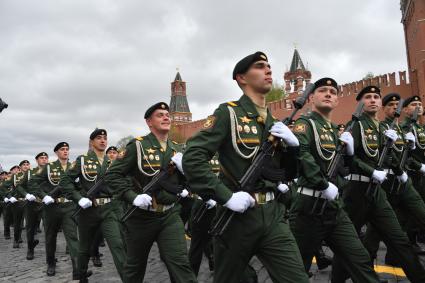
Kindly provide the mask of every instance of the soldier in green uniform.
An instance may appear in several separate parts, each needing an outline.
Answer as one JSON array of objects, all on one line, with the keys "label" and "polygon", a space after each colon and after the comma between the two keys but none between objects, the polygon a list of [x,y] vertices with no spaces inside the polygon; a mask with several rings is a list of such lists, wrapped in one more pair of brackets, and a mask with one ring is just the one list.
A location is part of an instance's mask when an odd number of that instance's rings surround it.
[{"label": "soldier in green uniform", "polygon": [[[406,230],[406,226],[408,222],[413,220],[420,228],[425,229],[425,204],[413,186],[411,181],[406,172],[406,167],[400,167],[401,157],[404,150],[415,150],[415,135],[411,132],[404,133],[397,121],[395,128],[398,136],[391,150],[391,153],[385,161],[384,165],[384,169],[387,173],[388,178],[382,183],[381,187],[385,191],[387,198],[396,214],[399,222],[402,226],[403,230]],[[382,99],[385,120],[380,122],[381,131],[388,130],[395,118],[394,114],[400,100],[400,95],[396,93],[390,93]],[[367,231],[365,239],[366,246],[370,246],[372,250],[378,251],[380,238],[378,233],[375,231],[373,226],[369,225]],[[400,266],[398,261],[391,249],[388,249],[385,258],[385,264]],[[415,241],[415,237],[411,238],[408,233],[409,238],[417,254],[420,248]],[[411,163],[412,159],[407,161]]]},{"label": "soldier in green uniform", "polygon": [[8,191],[5,185],[8,182],[6,182],[9,177],[9,175],[7,171],[3,171],[0,176],[1,176],[0,185],[0,195],[2,202],[3,223],[4,225],[4,238],[7,240],[11,239],[10,232],[10,227],[12,224],[13,220],[13,216],[11,212],[11,207],[9,203],[9,198],[7,197]]},{"label": "soldier in green uniform", "polygon": [[7,178],[7,172],[5,171],[1,171],[0,174],[0,218],[3,213],[3,209],[5,205],[4,198],[2,190],[2,185],[3,181]]},{"label": "soldier in green uniform", "polygon": [[[352,133],[354,140],[354,157],[348,178],[349,182],[343,189],[343,198],[346,210],[358,233],[366,223],[372,225],[380,235],[387,247],[391,248],[399,260],[406,275],[413,282],[425,282],[425,271],[413,250],[408,238],[400,226],[393,210],[387,200],[385,192],[380,186],[387,178],[387,172],[377,167],[383,138],[391,139],[394,143],[399,135],[392,129],[381,132],[377,115],[382,103],[379,87],[373,86],[367,86],[357,95],[356,100],[364,102],[364,111],[358,122],[354,122]],[[332,273],[332,282],[344,282],[347,276],[344,267],[345,263],[338,254],[334,258]],[[378,185],[372,190],[367,190],[371,181]],[[372,256],[373,252],[370,247],[365,246]]]},{"label": "soldier in green uniform", "polygon": [[55,258],[57,234],[60,228],[63,230],[71,258],[73,271],[73,280],[79,279],[79,275],[77,267],[78,245],[77,228],[76,224],[72,221],[71,216],[75,209],[75,205],[71,200],[67,199],[61,189],[54,195],[50,195],[51,191],[57,187],[61,177],[71,165],[68,160],[69,152],[69,144],[66,142],[60,142],[54,147],[54,151],[58,158],[56,161],[48,163],[44,166],[40,167],[39,169],[28,182],[28,189],[36,196],[41,199],[44,204],[43,213],[43,218],[45,237],[46,261],[48,266],[46,274],[53,277],[56,273],[56,258]]},{"label": "soldier in green uniform", "polygon": [[[296,176],[296,155],[299,143],[290,129],[281,122],[276,122],[266,106],[265,97],[272,87],[272,72],[266,55],[262,52],[257,52],[244,58],[237,63],[233,72],[233,78],[244,93],[239,100],[221,104],[205,122],[201,131],[189,140],[183,159],[183,168],[191,190],[205,200],[213,199],[222,206],[217,209],[220,215],[226,208],[236,213],[224,233],[214,239],[214,282],[239,282],[250,259],[256,255],[264,265],[274,282],[308,282],[308,277],[303,268],[301,256],[288,224],[283,218],[284,206],[276,200],[282,186],[278,186],[281,180],[274,180],[261,176],[255,184],[255,190],[252,194],[240,190],[238,182],[250,165],[260,146],[271,134],[284,142],[279,143],[266,166],[280,172],[284,167],[287,180]],[[222,170],[218,178],[211,170],[209,162],[217,151]]]},{"label": "soldier in green uniform", "polygon": [[[14,208],[13,210],[14,205],[18,200],[13,196],[14,192],[13,191],[16,180],[17,175],[20,169],[18,165],[15,165],[10,168],[8,175],[2,183],[1,188],[3,195],[5,205],[4,210],[4,233],[5,239],[10,239],[10,227],[13,225],[15,228],[14,217],[15,219],[14,212]],[[19,248],[19,238],[16,242],[15,235],[18,231],[14,231],[14,246]]]},{"label": "soldier in green uniform", "polygon": [[25,175],[19,183],[17,189],[21,195],[25,197],[26,201],[25,209],[24,213],[26,225],[26,232],[28,249],[27,250],[27,260],[31,260],[34,259],[34,248],[38,245],[39,241],[35,237],[36,230],[38,226],[39,215],[41,214],[41,210],[42,206],[41,200],[35,197],[35,191],[31,191],[28,187],[28,183],[31,178],[40,168],[48,163],[48,156],[46,152],[41,152],[34,157],[38,166],[32,169],[25,171]]},{"label": "soldier in green uniform", "polygon": [[118,150],[116,146],[111,146],[106,150],[106,154],[111,162],[117,159],[117,158],[119,154]]},{"label": "soldier in green uniform", "polygon": [[[180,194],[187,194],[187,190],[182,190],[184,179],[179,170],[170,164],[171,160],[181,169],[176,153],[175,144],[168,139],[171,123],[169,115],[169,108],[166,103],[160,102],[150,107],[146,112],[144,117],[151,132],[145,136],[134,139],[127,145],[125,151],[112,165],[106,175],[106,180],[109,186],[117,196],[132,205],[138,207],[126,222],[127,232],[127,260],[123,270],[124,282],[142,282],[144,277],[149,253],[153,242],[157,242],[161,258],[165,263],[169,273],[175,282],[196,282],[196,279],[190,267],[187,255],[187,250],[183,224],[179,215],[180,206],[177,202]],[[150,194],[142,193],[141,189],[161,170],[168,170],[167,179],[156,185],[154,191]]]},{"label": "soldier in green uniform", "polygon": [[299,175],[297,183],[297,191],[299,195],[294,201],[290,213],[291,229],[298,243],[306,271],[309,271],[314,254],[324,240],[328,245],[345,263],[354,282],[378,282],[378,278],[370,264],[371,260],[367,251],[362,244],[351,221],[343,209],[343,203],[338,197],[338,188],[341,184],[341,177],[338,173],[336,180],[328,180],[327,170],[336,154],[336,148],[340,139],[345,143],[344,163],[337,166],[350,166],[354,152],[354,142],[350,132],[345,132],[338,136],[338,128],[331,120],[333,110],[338,106],[338,86],[335,80],[328,78],[322,78],[314,83],[314,90],[310,97],[313,107],[311,114],[299,118],[296,122],[293,130],[300,143],[300,151],[298,156],[299,168]]},{"label": "soldier in green uniform", "polygon": [[[114,261],[115,267],[122,278],[122,270],[125,259],[125,253],[121,236],[119,219],[122,207],[120,202],[112,199],[112,195],[109,189],[104,183],[100,185],[98,192],[92,196],[88,196],[87,193],[96,182],[100,182],[111,163],[109,159],[105,154],[105,150],[107,146],[107,132],[103,129],[95,129],[90,136],[90,144],[92,149],[86,154],[79,156],[67,172],[61,178],[60,184],[67,198],[72,200],[79,205],[82,209],[78,217],[79,247],[78,260],[80,275],[80,282],[88,282],[87,277],[87,270],[90,257],[90,251],[96,232],[100,229],[106,240]],[[78,177],[78,184],[74,183]]]}]

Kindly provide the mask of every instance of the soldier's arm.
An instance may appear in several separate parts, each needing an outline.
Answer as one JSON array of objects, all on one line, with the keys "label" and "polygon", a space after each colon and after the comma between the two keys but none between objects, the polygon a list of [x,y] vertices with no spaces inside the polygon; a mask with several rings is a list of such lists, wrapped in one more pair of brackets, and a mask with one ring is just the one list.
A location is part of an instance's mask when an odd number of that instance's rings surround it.
[{"label": "soldier's arm", "polygon": [[111,166],[108,170],[105,176],[105,180],[114,196],[121,199],[123,199],[131,204],[137,195],[137,193],[132,190],[133,186],[132,179],[127,176],[133,168],[137,165],[137,157],[136,148],[137,144],[133,141],[126,146],[125,153],[113,162]]},{"label": "soldier's arm", "polygon": [[18,183],[15,189],[19,197],[25,197],[27,193],[26,189],[25,189],[27,184],[28,172],[30,171],[26,171],[21,181],[19,182]]},{"label": "soldier's arm", "polygon": [[40,169],[34,174],[32,176],[28,183],[28,190],[33,194],[37,196],[42,199],[43,198],[47,195],[41,187],[41,185],[47,178],[47,166],[49,165],[47,165]]},{"label": "soldier's arm", "polygon": [[355,126],[354,124],[352,131],[352,135],[354,140],[354,155],[352,163],[352,167],[357,169],[358,173],[365,176],[371,177],[373,172],[375,168],[370,166],[361,159],[358,157],[357,153],[363,151],[362,144],[362,139],[361,135],[359,122],[355,122]]},{"label": "soldier's arm", "polygon": [[225,139],[230,139],[230,121],[228,109],[224,106],[220,106],[207,120],[203,129],[190,139],[187,143],[187,147],[183,157],[183,168],[192,192],[199,194],[204,199],[214,199],[221,204],[225,204],[229,200],[233,193],[211,170],[210,161]]},{"label": "soldier's arm", "polygon": [[76,160],[65,173],[61,176],[59,186],[63,187],[62,188],[62,191],[66,198],[72,200],[76,203],[79,203],[78,202],[82,197],[78,189],[75,184],[75,180],[80,177],[81,179],[81,157],[79,156]]},{"label": "soldier's arm", "polygon": [[304,120],[298,119],[294,126],[294,132],[300,142],[298,159],[299,165],[299,172],[314,189],[325,190],[329,185],[326,177],[324,173],[316,161],[313,155],[311,154],[312,150],[311,146],[315,144],[314,137],[310,125]]},{"label": "soldier's arm", "polygon": [[[391,147],[389,151],[390,153],[389,158],[390,162],[386,161],[384,166],[388,166],[394,171],[395,175],[399,176],[400,175],[403,173],[399,165],[400,165],[401,160],[399,156],[396,151],[392,148]],[[382,149],[385,144],[387,139],[385,135],[381,135],[381,142],[382,148],[381,146]],[[387,129],[381,122],[380,125],[380,132],[383,133]]]}]

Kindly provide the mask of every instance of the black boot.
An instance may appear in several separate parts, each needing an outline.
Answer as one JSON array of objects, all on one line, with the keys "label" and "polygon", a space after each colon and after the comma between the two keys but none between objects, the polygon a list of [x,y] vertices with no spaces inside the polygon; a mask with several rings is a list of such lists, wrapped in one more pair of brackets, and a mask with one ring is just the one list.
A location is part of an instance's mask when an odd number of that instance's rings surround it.
[{"label": "black boot", "polygon": [[13,248],[19,248],[20,246],[19,241],[16,241],[15,239],[13,246]]},{"label": "black boot", "polygon": [[332,258],[327,256],[326,255],[323,250],[321,246],[320,248],[317,249],[317,253],[315,254],[316,258],[316,262],[319,270],[322,270],[326,268],[332,264]]},{"label": "black boot", "polygon": [[92,259],[93,265],[96,267],[102,267],[102,262],[99,255],[95,255],[97,256],[93,256]]},{"label": "black boot", "polygon": [[5,229],[4,233],[4,237],[6,240],[11,239],[10,233],[10,229]]},{"label": "black boot", "polygon": [[85,274],[81,274],[79,281],[81,283],[87,283],[89,282],[88,279],[93,273],[91,272],[93,271],[88,270]]},{"label": "black boot", "polygon": [[388,255],[388,251],[385,257],[385,261],[384,261],[386,265],[392,266],[395,267],[401,267],[401,266],[398,260],[392,256],[390,255]]},{"label": "black boot", "polygon": [[71,258],[72,262],[72,279],[75,280],[80,280],[80,275],[78,270],[77,259],[78,258]]},{"label": "black boot", "polygon": [[28,260],[33,260],[34,258],[34,248],[38,245],[39,241],[38,240],[34,240],[31,244],[28,245],[27,257],[25,258]]},{"label": "black boot", "polygon": [[56,259],[53,257],[48,257],[47,260],[47,266],[48,264],[47,273],[46,271],[47,275],[48,276],[53,276],[55,275]]}]

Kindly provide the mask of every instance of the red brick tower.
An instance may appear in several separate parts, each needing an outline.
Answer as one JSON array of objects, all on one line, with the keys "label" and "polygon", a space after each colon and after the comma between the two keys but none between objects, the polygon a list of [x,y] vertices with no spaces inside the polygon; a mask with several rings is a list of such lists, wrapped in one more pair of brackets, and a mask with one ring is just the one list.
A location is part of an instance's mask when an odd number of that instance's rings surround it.
[{"label": "red brick tower", "polygon": [[295,97],[303,92],[305,85],[309,83],[311,79],[311,72],[305,68],[301,58],[297,49],[295,47],[291,65],[289,71],[285,72],[284,75],[285,85],[285,89],[286,93],[288,93],[290,97],[295,96]]},{"label": "red brick tower", "polygon": [[186,92],[186,82],[183,81],[179,72],[177,72],[176,76],[173,82],[171,82],[171,91],[170,112],[170,116],[173,124],[177,125],[178,124],[184,124],[192,121],[192,114],[190,111],[187,99]]}]

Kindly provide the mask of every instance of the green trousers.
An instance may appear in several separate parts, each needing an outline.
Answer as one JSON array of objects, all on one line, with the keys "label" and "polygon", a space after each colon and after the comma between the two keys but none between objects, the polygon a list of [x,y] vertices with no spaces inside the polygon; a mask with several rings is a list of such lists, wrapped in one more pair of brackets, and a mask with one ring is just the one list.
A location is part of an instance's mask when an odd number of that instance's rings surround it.
[{"label": "green trousers", "polygon": [[3,214],[4,230],[4,234],[5,236],[8,235],[10,236],[10,228],[12,224],[13,226],[13,221],[12,204],[10,203],[4,203],[3,206]]},{"label": "green trousers", "polygon": [[73,259],[77,258],[78,254],[78,245],[77,228],[76,224],[72,221],[71,216],[75,209],[75,205],[71,202],[65,203],[55,203],[47,205],[44,205],[43,212],[43,222],[44,224],[45,238],[46,258],[48,263],[54,261],[55,257],[56,247],[57,234],[60,228],[62,229],[65,237],[66,243],[68,247],[70,256]]},{"label": "green trousers", "polygon": [[[260,260],[267,270],[273,282],[309,282],[308,277],[304,269],[301,256],[295,240],[288,225],[283,217],[284,210],[284,206],[275,200],[249,209],[243,214],[236,213],[229,225],[222,235],[214,239],[214,256],[215,262],[214,283],[238,283],[242,277],[251,258],[255,255]],[[219,215],[226,208],[221,207],[217,210]]]},{"label": "green trousers", "polygon": [[[406,234],[402,229],[393,210],[386,197],[386,193],[378,185],[370,196],[366,196],[366,192],[369,184],[368,182],[350,181],[343,191],[343,199],[345,204],[345,208],[358,233],[359,233],[363,225],[368,223],[373,226],[382,238],[386,246],[393,250],[400,262],[405,273],[410,281],[415,282],[425,282],[425,271],[420,262],[417,255],[414,252]],[[334,258],[332,272],[332,282],[344,282],[348,277],[343,261],[337,254]],[[374,254],[368,246],[364,246],[368,249],[370,255]]]},{"label": "green trousers", "polygon": [[13,216],[14,237],[14,241],[16,242],[20,240],[21,238],[23,221],[24,209],[24,201],[18,201],[10,205],[13,207],[11,208]]},{"label": "green trousers", "polygon": [[[321,245],[322,241],[325,241],[331,249],[344,263],[354,282],[379,282],[378,278],[371,265],[371,261],[368,252],[363,246],[353,225],[348,216],[342,207],[342,201],[338,200],[330,201],[300,194],[295,200],[291,208],[290,217],[291,229],[297,241],[303,260],[306,272],[309,271],[314,254]],[[312,212],[312,209],[317,199],[317,210]],[[322,214],[320,211],[323,205],[326,205]]]},{"label": "green trousers", "polygon": [[121,213],[122,207],[120,202],[113,201],[104,205],[83,209],[78,216],[79,249],[78,254],[78,264],[80,273],[84,275],[87,271],[91,248],[97,231],[100,228],[105,239],[111,252],[115,266],[121,278],[126,255],[120,230],[121,228],[119,220]]},{"label": "green trousers", "polygon": [[178,283],[186,283],[197,282],[196,278],[191,269],[188,258],[184,227],[180,215],[180,204],[176,206],[162,213],[148,211],[141,209],[137,209],[126,222],[127,232],[127,260],[123,270],[124,277],[123,281],[126,283],[138,283],[142,282],[145,274],[147,262],[150,250],[156,240],[159,249],[160,255],[174,281]]},{"label": "green trousers", "polygon": [[41,213],[42,205],[42,204],[34,201],[32,202],[27,202],[24,213],[26,225],[26,233],[28,249],[33,249],[34,246],[35,234],[39,224],[39,218]]}]

